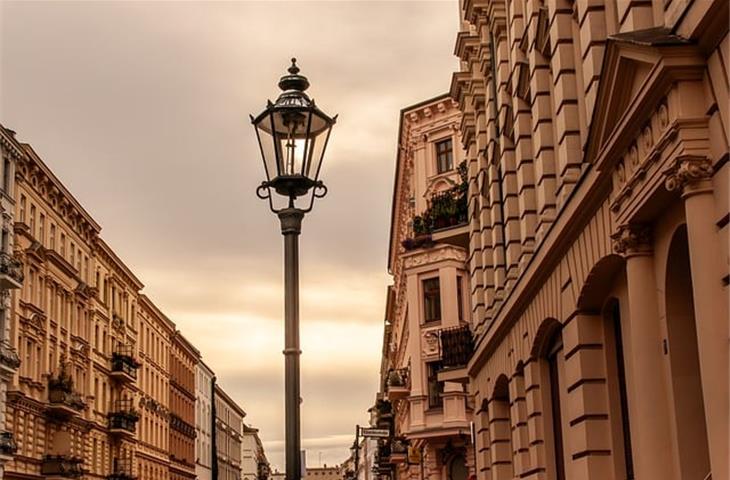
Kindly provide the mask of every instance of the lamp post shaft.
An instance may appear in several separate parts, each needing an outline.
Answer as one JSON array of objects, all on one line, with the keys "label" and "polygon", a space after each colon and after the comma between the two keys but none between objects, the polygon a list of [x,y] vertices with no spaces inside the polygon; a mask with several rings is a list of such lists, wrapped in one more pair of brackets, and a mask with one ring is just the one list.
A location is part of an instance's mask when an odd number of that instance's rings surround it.
[{"label": "lamp post shaft", "polygon": [[301,222],[304,214],[301,210],[294,208],[287,208],[278,213],[284,238],[285,327],[285,348],[283,352],[285,356],[285,436],[286,480],[302,480],[301,452],[300,411],[300,359],[299,310],[299,272],[298,241],[301,230]]}]

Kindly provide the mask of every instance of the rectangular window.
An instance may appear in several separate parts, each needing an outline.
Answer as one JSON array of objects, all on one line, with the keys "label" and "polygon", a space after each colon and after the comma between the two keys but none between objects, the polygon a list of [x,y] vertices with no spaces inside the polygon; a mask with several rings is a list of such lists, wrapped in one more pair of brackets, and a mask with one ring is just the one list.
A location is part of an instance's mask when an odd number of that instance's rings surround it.
[{"label": "rectangular window", "polygon": [[35,221],[36,217],[36,207],[32,204],[31,203],[30,212],[30,219],[29,223],[31,234],[34,238],[36,235]]},{"label": "rectangular window", "polygon": [[427,368],[427,372],[428,402],[429,408],[441,408],[443,405],[443,400],[442,396],[444,389],[444,383],[438,381],[437,376],[438,372],[442,369],[442,365],[440,361],[430,362],[426,364]]},{"label": "rectangular window", "polygon": [[42,245],[45,245],[45,215],[41,212],[39,219],[39,228],[38,239]]},{"label": "rectangular window", "polygon": [[66,238],[64,233],[61,233],[61,237],[60,242],[61,242],[60,247],[60,253],[63,258],[65,258],[65,254]]},{"label": "rectangular window", "polygon": [[451,138],[437,142],[436,145],[437,171],[440,174],[449,171],[453,169],[453,147]]},{"label": "rectangular window", "polygon": [[439,277],[423,280],[424,315],[424,322],[439,322],[441,319],[440,285]]},{"label": "rectangular window", "polygon": [[12,195],[11,191],[10,191],[12,183],[11,179],[12,179],[11,165],[10,161],[7,157],[3,157],[3,189],[7,195]]},{"label": "rectangular window", "polygon": [[19,206],[19,220],[24,223],[26,219],[25,217],[26,203],[26,198],[25,196],[21,194]]},{"label": "rectangular window", "polygon": [[55,249],[56,245],[55,240],[56,232],[56,228],[55,224],[51,223],[50,228],[50,237],[49,246],[51,249]]}]

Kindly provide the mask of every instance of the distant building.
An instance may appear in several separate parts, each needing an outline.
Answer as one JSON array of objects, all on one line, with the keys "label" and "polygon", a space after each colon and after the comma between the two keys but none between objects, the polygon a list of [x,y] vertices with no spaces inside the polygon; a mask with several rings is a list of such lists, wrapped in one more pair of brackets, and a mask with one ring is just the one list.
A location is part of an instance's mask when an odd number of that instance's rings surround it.
[{"label": "distant building", "polygon": [[224,391],[220,386],[216,385],[214,397],[216,417],[215,424],[217,467],[217,480],[241,480],[241,466],[243,419],[246,414]]},{"label": "distant building", "polygon": [[213,390],[213,385],[214,373],[201,359],[196,366],[196,385],[195,389],[196,405],[195,421],[196,431],[195,455],[196,461],[196,475],[198,480],[212,480],[212,473],[213,451],[212,439],[214,420],[212,414]]},{"label": "distant building", "polygon": [[309,466],[306,470],[305,480],[342,480],[342,475],[341,470],[339,466],[332,466],[328,467],[325,463],[323,467],[310,468]]},{"label": "distant building", "polygon": [[265,454],[264,448],[258,433],[258,429],[243,424],[242,450],[242,480],[268,480],[270,472],[270,466]]},{"label": "distant building", "polygon": [[200,352],[185,339],[180,332],[176,331],[172,339],[170,354],[170,418],[169,422],[170,454],[171,461],[170,468],[170,480],[195,480],[196,474],[195,441],[196,437],[195,420],[195,377],[196,367],[200,359]]}]

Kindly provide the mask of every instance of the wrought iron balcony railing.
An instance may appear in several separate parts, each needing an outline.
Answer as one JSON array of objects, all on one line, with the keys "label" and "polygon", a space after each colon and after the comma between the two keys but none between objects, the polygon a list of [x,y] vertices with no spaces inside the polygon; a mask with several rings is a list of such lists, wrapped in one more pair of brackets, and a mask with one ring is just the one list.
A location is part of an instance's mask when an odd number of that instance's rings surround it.
[{"label": "wrought iron balcony railing", "polygon": [[441,330],[439,335],[441,352],[442,364],[444,368],[454,368],[463,367],[467,365],[474,351],[474,340],[473,335],[468,325],[462,325],[462,326],[444,329]]},{"label": "wrought iron balcony railing", "polygon": [[16,350],[6,341],[2,341],[0,344],[0,364],[10,369],[15,370],[20,366],[21,362],[18,355]]},{"label": "wrought iron balcony railing", "polygon": [[113,466],[112,473],[106,476],[106,480],[135,480],[136,478],[132,472],[132,463],[131,459],[123,459],[115,458],[113,462]]},{"label": "wrought iron balcony railing", "polygon": [[86,405],[80,393],[60,387],[60,386],[49,385],[49,409],[57,413],[77,414],[85,409]]},{"label": "wrought iron balcony railing", "polygon": [[11,432],[4,431],[0,433],[0,454],[7,455],[14,455],[17,450],[17,445]]},{"label": "wrought iron balcony railing", "polygon": [[46,477],[75,478],[80,478],[84,475],[83,464],[83,459],[69,455],[46,455],[43,459],[41,467],[41,474]]},{"label": "wrought iron balcony railing", "polygon": [[137,378],[137,370],[140,365],[133,355],[133,350],[131,346],[126,345],[118,347],[113,353],[111,360],[111,375],[117,378],[133,381]]},{"label": "wrought iron balcony railing", "polygon": [[24,280],[23,265],[21,261],[17,257],[6,252],[0,253],[0,287],[5,288],[20,288]]},{"label": "wrought iron balcony railing", "polygon": [[109,420],[109,428],[112,433],[117,433],[131,435],[136,434],[136,425],[139,419],[139,413],[133,408],[133,403],[131,399],[122,399],[115,402],[111,412],[108,414]]}]

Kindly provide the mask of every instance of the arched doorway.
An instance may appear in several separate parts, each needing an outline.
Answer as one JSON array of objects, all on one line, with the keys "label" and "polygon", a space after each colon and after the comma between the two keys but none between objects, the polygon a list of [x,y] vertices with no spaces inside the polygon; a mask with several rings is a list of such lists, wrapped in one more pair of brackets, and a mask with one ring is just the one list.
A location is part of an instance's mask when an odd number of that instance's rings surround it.
[{"label": "arched doorway", "polygon": [[686,226],[681,226],[675,233],[670,246],[667,263],[665,297],[666,314],[668,337],[668,353],[670,360],[671,378],[674,404],[681,478],[694,478],[703,479],[710,471],[710,466],[703,396],[702,392],[691,273]]},{"label": "arched doorway", "polygon": [[468,476],[468,469],[464,455],[460,454],[456,454],[452,459],[449,464],[448,470],[449,474],[449,480],[467,480]]}]

